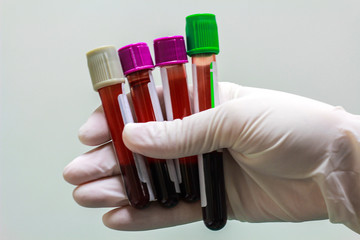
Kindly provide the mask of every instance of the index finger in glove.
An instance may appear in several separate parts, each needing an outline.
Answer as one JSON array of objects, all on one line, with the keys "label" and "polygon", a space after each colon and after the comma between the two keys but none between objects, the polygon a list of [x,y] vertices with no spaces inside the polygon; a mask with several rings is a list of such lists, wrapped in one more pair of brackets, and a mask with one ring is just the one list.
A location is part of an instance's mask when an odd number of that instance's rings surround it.
[{"label": "index finger in glove", "polygon": [[81,142],[86,145],[93,146],[99,145],[104,143],[110,140],[110,134],[108,126],[106,120],[103,108],[102,106],[99,106],[91,115],[85,123],[86,124],[83,124],[79,130],[78,135]]},{"label": "index finger in glove", "polygon": [[180,225],[197,221],[201,220],[201,208],[199,202],[191,204],[180,202],[177,206],[171,209],[167,209],[162,207],[156,203],[152,203],[150,207],[145,209],[140,210],[133,208],[130,206],[126,206],[114,209],[107,213],[103,217],[103,221],[106,226],[110,228],[118,230],[135,231],[148,230],[155,229]]},{"label": "index finger in glove", "polygon": [[[103,144],[111,139],[110,134],[109,128],[107,124],[103,108],[102,106],[99,106],[91,115],[85,123],[80,127],[78,134],[80,140],[83,144],[91,146],[95,146]],[[220,89],[220,93],[221,101],[224,102],[238,97],[243,94],[243,88],[237,85],[229,83],[222,83],[219,85]],[[165,107],[163,99],[163,91],[162,87],[157,87],[157,93],[159,98],[162,111],[165,112]],[[133,110],[132,103],[130,95],[128,95],[128,100],[132,110]],[[192,99],[192,88],[189,88],[190,99]],[[134,118],[135,116],[133,112]]]},{"label": "index finger in glove", "polygon": [[106,177],[108,177],[120,174],[120,170],[117,164],[117,160],[114,153],[112,143],[110,142],[106,144],[96,148],[78,157],[66,166],[63,172],[64,179],[68,182],[72,184],[76,185]]}]

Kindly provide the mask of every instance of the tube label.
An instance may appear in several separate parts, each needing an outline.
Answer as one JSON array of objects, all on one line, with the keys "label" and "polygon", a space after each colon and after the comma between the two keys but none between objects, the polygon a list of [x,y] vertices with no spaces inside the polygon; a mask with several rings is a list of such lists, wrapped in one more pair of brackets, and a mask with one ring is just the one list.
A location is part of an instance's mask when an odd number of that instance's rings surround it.
[{"label": "tube label", "polygon": [[194,113],[198,113],[199,111],[199,99],[198,86],[197,73],[197,69],[196,64],[192,64],[192,68],[193,86],[193,105]]},{"label": "tube label", "polygon": [[164,100],[166,111],[167,120],[170,121],[174,120],[173,116],[172,105],[171,97],[170,92],[169,82],[167,74],[167,69],[162,67],[163,68],[160,68],[161,77],[162,81],[163,91]]},{"label": "tube label", "polygon": [[[164,121],[164,119],[162,113],[160,104],[156,90],[155,83],[154,81],[150,69],[149,74],[150,81],[148,84],[148,88],[152,104],[153,109],[155,114],[155,117],[157,121]],[[177,166],[174,161],[176,161],[173,159],[167,159],[166,162],[168,169],[169,174],[171,181],[173,181],[175,188],[176,192],[180,194],[180,189],[178,172],[181,170],[177,169]]]},{"label": "tube label", "polygon": [[[136,153],[132,153],[136,167],[138,175],[139,178],[141,182],[146,183],[149,193],[149,199],[150,201],[154,201],[156,200],[154,192],[152,188],[150,177],[147,170],[147,166],[145,160],[142,155]],[[118,95],[118,101],[121,113],[122,118],[125,125],[128,123],[133,123],[134,121],[126,94],[122,94]],[[123,90],[124,93],[124,84],[122,84]]]},{"label": "tube label", "polygon": [[[194,113],[197,113],[203,110],[216,107],[220,104],[219,97],[218,85],[217,72],[217,65],[215,61],[210,63],[210,66],[197,66],[196,64],[192,64],[193,88],[193,94],[194,106],[193,104]],[[199,177],[201,204],[202,208],[207,206],[206,190],[204,168],[204,162],[203,155],[198,155]],[[199,74],[199,78],[202,76],[204,78],[197,79]]]},{"label": "tube label", "polygon": [[217,72],[217,66],[216,62],[211,62],[210,67],[210,77],[211,95],[211,103],[212,109],[220,104],[219,97],[218,85]]},{"label": "tube label", "polygon": [[161,109],[160,104],[157,93],[154,80],[153,79],[151,72],[149,74],[150,81],[148,84],[148,88],[152,104],[153,109],[155,114],[156,121],[164,121],[164,120]]},{"label": "tube label", "polygon": [[200,193],[201,207],[206,207],[207,205],[206,191],[205,184],[204,170],[203,161],[203,155],[199,154],[201,155],[198,155],[198,163],[199,173],[199,177]]},{"label": "tube label", "polygon": [[[165,105],[166,113],[167,120],[170,121],[174,120],[173,113],[172,103],[171,98],[169,83],[167,72],[167,69],[162,67],[160,70],[162,82],[163,90],[164,101]],[[175,167],[175,169],[177,173],[178,182],[181,183],[182,183],[182,178],[180,170],[180,166],[179,159],[174,159]]]},{"label": "tube label", "polygon": [[214,71],[213,66],[214,68],[214,62],[211,62],[210,67],[210,84],[211,100],[211,108],[214,108],[215,106],[214,85]]}]

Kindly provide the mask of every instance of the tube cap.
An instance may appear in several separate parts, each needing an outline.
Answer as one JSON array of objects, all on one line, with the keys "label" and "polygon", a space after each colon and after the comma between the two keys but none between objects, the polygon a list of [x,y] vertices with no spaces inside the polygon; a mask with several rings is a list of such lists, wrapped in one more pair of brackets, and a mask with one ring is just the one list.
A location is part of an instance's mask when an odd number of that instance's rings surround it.
[{"label": "tube cap", "polygon": [[154,65],[151,56],[150,51],[146,43],[142,42],[139,43],[131,44],[123,47],[118,50],[118,53],[123,70],[125,74],[126,75],[127,75],[134,72],[146,69],[153,69]]},{"label": "tube cap", "polygon": [[103,46],[90,51],[86,53],[88,66],[93,86],[94,90],[96,91],[101,88],[104,87],[120,83],[124,83],[125,79],[116,50],[115,46]]},{"label": "tube cap", "polygon": [[170,36],[172,37],[168,37],[158,38],[154,40],[154,49],[156,66],[162,66],[167,65],[187,63],[188,62],[186,53],[184,37],[182,36]]},{"label": "tube cap", "polygon": [[198,14],[190,15],[186,17],[186,33],[187,49],[187,53],[190,57],[195,54],[206,53],[210,53],[219,54],[219,46],[218,33],[216,21],[214,14],[204,13],[206,14]]}]

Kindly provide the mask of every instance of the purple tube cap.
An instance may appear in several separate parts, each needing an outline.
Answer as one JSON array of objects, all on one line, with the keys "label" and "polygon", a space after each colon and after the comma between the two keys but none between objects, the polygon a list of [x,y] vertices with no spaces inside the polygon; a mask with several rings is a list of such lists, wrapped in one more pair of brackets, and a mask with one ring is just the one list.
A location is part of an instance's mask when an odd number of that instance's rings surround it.
[{"label": "purple tube cap", "polygon": [[188,62],[187,57],[184,38],[183,36],[178,35],[176,36],[164,37],[155,39],[154,42],[154,49],[156,66],[162,66],[176,64],[181,64],[186,63]]},{"label": "purple tube cap", "polygon": [[154,67],[149,48],[146,43],[142,42],[138,43],[127,45],[123,47],[118,50],[118,53],[123,70],[125,75],[127,75],[137,71],[148,69],[153,69]]}]

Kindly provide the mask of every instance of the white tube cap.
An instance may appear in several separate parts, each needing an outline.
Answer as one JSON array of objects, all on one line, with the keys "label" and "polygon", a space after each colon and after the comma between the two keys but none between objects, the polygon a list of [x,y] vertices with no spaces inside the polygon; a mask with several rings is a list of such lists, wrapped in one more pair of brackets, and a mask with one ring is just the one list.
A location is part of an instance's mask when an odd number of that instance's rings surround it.
[{"label": "white tube cap", "polygon": [[94,90],[96,91],[101,88],[112,85],[125,82],[125,78],[122,69],[116,48],[113,46],[103,46],[98,48],[97,48],[90,51],[86,53],[88,66],[93,86]]}]

